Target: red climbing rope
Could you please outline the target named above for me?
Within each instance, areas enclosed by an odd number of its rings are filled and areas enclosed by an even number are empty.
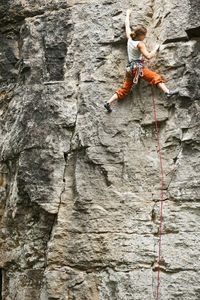
[[[160,266],[161,250],[161,246],[162,228],[162,219],[163,201],[163,192],[164,180],[164,176],[162,162],[161,152],[160,145],[158,130],[156,114],[155,102],[154,97],[154,93],[152,85],[151,87],[152,97],[154,113],[155,123],[156,127],[157,137],[159,152],[160,162],[161,170],[162,180],[161,197],[161,205],[160,220],[160,224],[159,241],[159,252],[158,267],[158,271],[157,288],[157,295],[156,299],[158,300],[159,294],[160,275]],[[148,66],[150,70],[150,64],[148,61]]]

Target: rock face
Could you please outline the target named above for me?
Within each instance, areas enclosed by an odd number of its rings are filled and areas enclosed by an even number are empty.
[[[1,216],[0,231],[0,290],[3,300],[146,300],[156,299],[161,191],[161,176],[156,133],[150,86],[141,80],[127,98],[114,104],[112,114],[105,113],[103,103],[123,84],[124,72],[127,59],[124,22],[126,11],[130,6],[133,11],[131,18],[132,29],[136,24],[144,24],[148,29],[147,45],[151,50],[156,42],[162,45],[159,54],[151,63],[152,69],[161,74],[170,88],[180,88],[180,96],[167,101],[160,90],[154,89],[159,133],[164,171],[164,196],[159,300],[200,300],[200,263],[199,259],[200,203],[200,146],[199,59],[200,43],[199,0],[172,1],[166,0],[127,1],[113,0],[98,1],[88,0],[51,1],[1,0],[0,5],[0,150],[0,212]]]

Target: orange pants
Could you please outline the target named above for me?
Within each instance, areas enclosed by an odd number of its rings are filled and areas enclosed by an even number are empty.
[[[133,69],[133,72],[131,73],[126,72],[126,78],[124,84],[122,88],[115,92],[118,96],[119,99],[123,99],[124,97],[128,95],[131,89],[133,84],[133,79],[131,78],[134,78],[136,71],[136,69]],[[143,68],[143,75],[141,78],[149,82],[152,86],[155,85],[156,85],[161,82],[165,82],[165,81],[159,74],[155,73],[148,69]]]

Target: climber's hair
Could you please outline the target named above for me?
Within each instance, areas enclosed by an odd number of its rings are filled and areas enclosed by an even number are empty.
[[[137,38],[141,35],[146,35],[147,31],[147,30],[144,26],[138,25],[130,35],[133,40],[137,40]]]

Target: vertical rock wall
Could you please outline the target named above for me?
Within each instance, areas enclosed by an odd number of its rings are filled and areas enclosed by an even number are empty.
[[[127,58],[124,22],[126,9],[131,7],[133,11],[131,18],[132,28],[139,23],[148,27],[147,44],[151,50],[155,43],[162,44],[159,54],[151,63],[152,69],[161,74],[170,88],[180,88],[180,96],[167,101],[160,91],[155,89],[155,99],[165,179],[164,188],[163,227],[160,284],[160,300],[200,300],[199,233],[200,229],[199,130],[200,115],[199,94],[199,59],[200,41],[199,4],[197,0],[170,1],[166,0],[95,1],[91,0],[49,1],[1,0],[0,5],[0,164],[0,264],[2,279],[2,300],[136,300],[156,298],[161,187],[161,174],[150,87],[146,82],[140,81],[127,98],[114,104],[112,114],[106,114],[102,104],[122,85]]]

